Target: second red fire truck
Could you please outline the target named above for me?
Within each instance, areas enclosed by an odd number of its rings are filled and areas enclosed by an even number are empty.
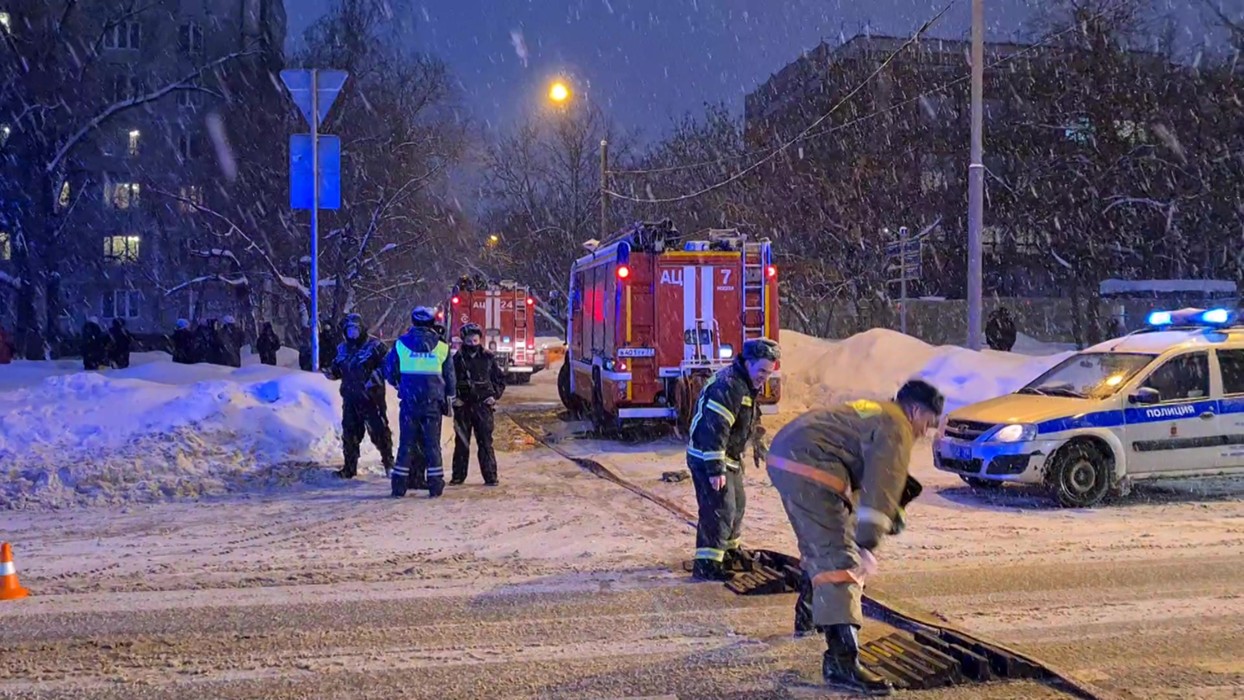
[[[753,240],[735,230],[715,230],[685,241],[667,220],[656,224],[638,224],[593,247],[590,253],[576,261],[571,268],[567,356],[559,375],[559,393],[568,410],[589,415],[597,430],[613,432],[629,421],[657,419],[676,420],[685,428],[702,385],[715,370],[730,364],[746,339],[765,337],[779,339],[777,273],[768,239]],[[762,390],[760,402],[763,413],[774,413],[780,396],[780,370]]]
[[[545,368],[544,353],[536,347],[535,300],[526,286],[512,281],[489,282],[476,278],[462,277],[452,290],[450,298],[445,306],[447,321],[447,333],[455,351],[461,342],[460,329],[467,323],[476,323],[484,332],[483,344],[496,355],[509,380],[514,383],[528,383],[533,375]]]

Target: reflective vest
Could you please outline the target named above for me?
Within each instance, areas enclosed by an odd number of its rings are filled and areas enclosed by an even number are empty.
[[[444,364],[449,355],[450,349],[448,345],[442,341],[438,342],[435,348],[430,352],[413,352],[400,339],[396,341],[395,348],[398,356],[400,373],[404,375],[440,375]]]

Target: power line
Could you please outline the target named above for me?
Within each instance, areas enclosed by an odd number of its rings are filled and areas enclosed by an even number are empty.
[[[810,133],[806,129],[788,143],[771,149],[757,150],[707,161],[648,169],[610,170],[609,175],[650,175],[689,170],[714,165],[718,165],[763,154],[769,157],[789,147],[792,143],[810,140],[856,125],[860,123],[897,110],[932,95],[940,93],[970,80],[970,73],[919,93],[883,109],[870,112],[850,121],[835,125]],[[1047,47],[1050,42],[1065,34],[1079,29],[1079,25],[1071,25],[1044,38],[1038,42],[1013,53],[1002,57],[986,65],[986,69],[993,69],[1008,62],[1022,57],[1034,51]],[[633,201],[648,202],[660,202],[661,200],[640,199],[617,195]],[[1102,10],[1097,16],[1105,15],[1109,10]],[[606,190],[606,194],[615,195],[617,194]],[[872,79],[871,75],[865,82]]]
[[[945,15],[958,0],[951,0],[942,10],[916,30],[905,42],[887,56],[881,64],[826,112],[810,124],[799,134],[757,161],[724,180],[692,193],[676,197],[644,199],[621,194],[608,189],[603,190],[604,194],[621,200],[641,203],[658,204],[679,202],[697,197],[730,184],[764,164],[793,145],[831,116],[840,108],[848,102],[875,78],[902,52],[919,38],[922,33],[926,31]]]

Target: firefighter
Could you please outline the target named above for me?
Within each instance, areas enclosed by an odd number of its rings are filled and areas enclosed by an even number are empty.
[[[384,379],[381,371],[387,352],[385,344],[378,339],[370,337],[359,314],[349,314],[343,319],[341,330],[344,340],[339,344],[335,358],[323,372],[331,380],[341,380],[340,392],[343,399],[343,446],[344,466],[336,475],[346,480],[356,477],[359,457],[359,447],[365,432],[369,434],[372,442],[380,452],[386,476],[390,476],[394,465],[391,431],[388,422]]]
[[[825,634],[827,645],[822,667],[824,680],[832,686],[870,695],[887,695],[892,689],[888,682],[859,665],[857,632],[862,623],[861,598],[863,580],[876,566],[872,552],[886,535],[901,530],[904,489],[919,494],[919,484],[911,485],[907,474],[912,442],[936,423],[945,403],[938,389],[919,379],[904,383],[893,402],[858,401],[805,413],[781,429],[773,438],[766,461],[770,480],[779,493],[799,544],[802,565],[810,592],[813,624]]]
[[[738,357],[727,367],[720,370],[706,383],[697,400],[687,450],[687,460],[696,492],[699,513],[693,574],[696,579],[710,581],[728,581],[732,576],[729,570],[739,558],[739,540],[745,505],[745,497],[742,474],[742,453],[755,435],[753,428],[759,409],[755,399],[780,359],[780,348],[774,340],[760,338],[746,341]]]
[[[417,307],[411,313],[412,327],[396,341],[385,360],[384,373],[387,380],[398,389],[400,404],[400,439],[397,463],[391,476],[393,497],[403,497],[411,486],[423,488],[425,482],[431,498],[439,497],[443,492],[444,484],[440,437],[443,416],[452,416],[451,402],[455,399],[456,382],[448,346],[435,331],[435,311],[427,307]]]
[[[494,486],[498,484],[497,464],[492,443],[495,405],[505,391],[505,374],[496,361],[494,354],[482,347],[483,330],[476,324],[467,322],[461,329],[462,346],[454,356],[453,361],[457,385],[457,398],[454,403],[455,446],[453,456],[451,486],[465,483],[470,453],[470,440],[473,431],[476,439],[480,470],[486,485]]]

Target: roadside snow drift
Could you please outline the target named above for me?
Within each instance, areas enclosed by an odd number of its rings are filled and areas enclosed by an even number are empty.
[[[889,399],[907,379],[920,377],[935,385],[947,396],[947,411],[1012,392],[1069,355],[1065,352],[1053,355],[1032,356],[988,350],[977,352],[954,346],[932,346],[910,336],[884,329],[873,329],[840,341],[831,341],[788,331],[781,332],[783,386],[782,407],[784,411],[798,410],[854,398]]]
[[[139,363],[124,370],[68,373],[61,363],[18,363],[0,368],[0,386],[17,388],[0,391],[0,508],[46,507],[150,501],[211,495],[328,477],[328,469],[306,470],[306,463],[339,464],[341,403],[337,384],[316,373],[252,364],[236,369],[205,364],[179,365],[150,352]],[[379,459],[372,447],[364,442],[364,461]],[[390,407],[396,413],[396,398],[391,396]]]

